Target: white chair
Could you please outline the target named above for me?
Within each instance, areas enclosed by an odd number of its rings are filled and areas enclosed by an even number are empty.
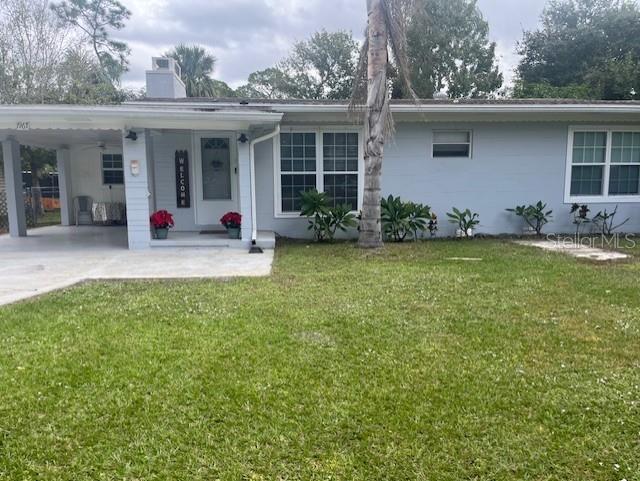
[[[74,198],[74,217],[76,222],[76,226],[83,225],[93,225],[93,216],[92,211],[93,201],[90,196],[78,196]]]

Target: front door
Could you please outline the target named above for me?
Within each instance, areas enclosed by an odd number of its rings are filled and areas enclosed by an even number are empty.
[[[227,211],[238,211],[237,161],[237,153],[233,135],[215,135],[196,135],[196,176],[198,190],[197,194],[196,219],[198,225],[206,226],[219,225],[219,220]]]

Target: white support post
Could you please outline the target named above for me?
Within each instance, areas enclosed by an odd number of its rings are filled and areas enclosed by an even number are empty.
[[[249,143],[238,143],[238,165],[239,187],[240,212],[242,216],[241,238],[245,243],[250,244],[252,236],[252,217],[251,184],[250,151],[250,147]]]
[[[150,247],[151,237],[149,220],[150,214],[150,195],[148,176],[148,165],[145,130],[141,129],[126,129],[123,133],[123,154],[127,219],[128,243],[129,249],[134,250],[148,249]],[[137,136],[136,140],[127,137],[130,131],[135,132]]]
[[[20,145],[16,140],[12,138],[2,141],[2,147],[4,163],[4,169],[9,225],[9,232],[11,237],[25,237],[27,233],[25,206],[22,184],[22,175],[20,151]]]
[[[71,156],[69,148],[64,148],[56,151],[59,188],[59,196],[61,212],[61,226],[70,226],[75,222],[73,208],[73,201],[71,187]]]

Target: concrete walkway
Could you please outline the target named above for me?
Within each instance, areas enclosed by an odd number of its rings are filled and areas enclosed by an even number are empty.
[[[55,226],[31,230],[27,238],[11,238],[6,235],[0,235],[0,306],[69,286],[85,280],[104,279],[143,279],[220,278],[266,276],[270,274],[273,260],[273,250],[265,250],[264,254],[248,254],[247,249],[225,248],[160,248],[143,251],[129,251],[126,247],[126,229],[119,227],[65,227]]]
[[[540,248],[544,250],[566,254],[578,258],[602,262],[629,259],[629,255],[619,252],[581,245],[571,242],[556,242],[549,240],[527,240],[525,241],[516,241],[517,244]]]

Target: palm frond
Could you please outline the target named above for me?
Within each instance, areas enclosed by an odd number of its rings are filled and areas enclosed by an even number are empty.
[[[408,59],[407,48],[406,18],[410,13],[413,6],[412,0],[383,0],[382,3],[386,21],[389,40],[390,49],[398,71],[398,74],[408,94],[417,102],[418,98],[412,87],[411,76]]]
[[[407,53],[406,21],[413,11],[414,5],[414,0],[381,0],[383,9],[391,56],[396,65],[399,76],[408,94],[417,102],[418,98],[412,87],[411,77]],[[361,120],[367,106],[368,90],[372,87],[377,95],[382,92],[387,96],[384,105],[385,118],[383,123],[385,139],[389,139],[394,133],[394,123],[389,106],[390,85],[368,85],[367,75],[369,42],[369,26],[365,30],[365,40],[361,48],[359,60],[355,75],[349,107],[349,114],[355,120]]]
[[[359,53],[359,58],[355,74],[349,106],[349,115],[354,118],[359,118],[363,111],[367,96],[367,68],[368,58],[367,60],[369,46],[368,35],[368,26],[364,33],[364,41]]]

